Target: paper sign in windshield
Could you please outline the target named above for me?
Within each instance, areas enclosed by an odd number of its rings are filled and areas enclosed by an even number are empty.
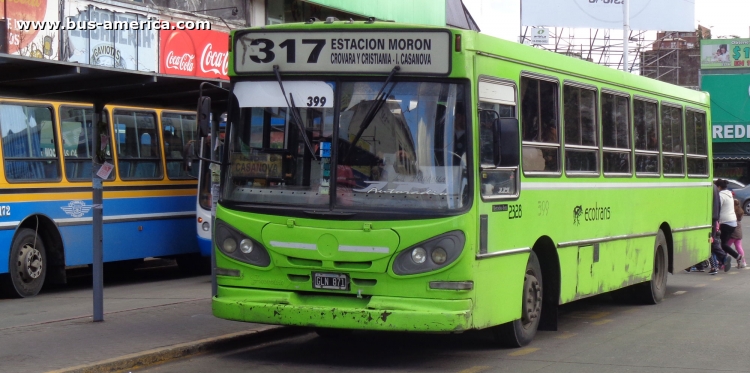
[[[282,166],[282,155],[278,154],[260,153],[246,155],[239,153],[232,154],[231,169],[233,177],[248,178],[281,179],[283,175]]]

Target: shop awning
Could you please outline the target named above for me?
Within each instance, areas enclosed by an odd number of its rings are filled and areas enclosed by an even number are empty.
[[[733,143],[713,143],[713,159],[721,161],[750,161],[750,143],[735,142]]]
[[[201,83],[206,82],[225,88],[229,88],[229,83],[224,80],[175,76],[73,63],[4,54],[0,54],[0,97],[13,97],[43,100],[56,100],[91,103],[97,101],[106,103],[123,104],[138,106],[164,107],[178,109],[195,110],[197,103]],[[204,95],[211,95],[214,105],[226,104],[227,91],[209,86],[204,89]]]

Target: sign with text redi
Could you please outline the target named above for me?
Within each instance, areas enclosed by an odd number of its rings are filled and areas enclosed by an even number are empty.
[[[228,68],[228,34],[210,30],[160,30],[160,73],[166,74],[212,78],[216,78],[228,80],[227,72]]]

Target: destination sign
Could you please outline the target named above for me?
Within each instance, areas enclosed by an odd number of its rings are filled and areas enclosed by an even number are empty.
[[[281,179],[283,174],[282,165],[282,156],[279,154],[259,153],[247,155],[240,153],[233,153],[231,159],[231,171],[233,177],[250,178]]]
[[[260,30],[242,34],[235,40],[234,57],[234,68],[237,73],[273,73],[273,65],[278,65],[282,73],[390,73],[394,66],[399,65],[401,74],[449,74],[451,69],[451,35],[449,31],[360,31],[354,30],[279,32]]]

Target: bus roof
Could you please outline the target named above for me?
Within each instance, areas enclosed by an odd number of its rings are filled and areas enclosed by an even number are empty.
[[[317,21],[310,23],[290,23],[233,30],[231,36],[234,41],[236,34],[251,31],[269,30],[286,31],[304,30],[317,31],[338,30],[350,28],[354,30],[385,30],[392,31],[427,30],[447,30],[454,34],[461,34],[462,50],[505,60],[527,66],[532,69],[552,74],[562,74],[579,78],[583,81],[595,82],[608,86],[613,89],[633,90],[661,96],[672,97],[676,100],[688,101],[708,108],[710,101],[708,93],[687,88],[630,73],[617,70],[591,62],[536,48],[473,31],[455,28],[376,21],[336,21],[329,23],[322,21]],[[466,74],[452,69],[451,76],[461,76]],[[453,59],[459,58],[454,50]]]

